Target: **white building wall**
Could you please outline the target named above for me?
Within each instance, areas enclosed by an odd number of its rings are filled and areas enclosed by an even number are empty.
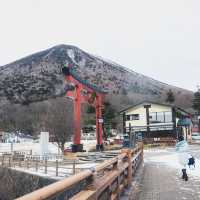
[[[146,118],[146,109],[144,107],[145,104],[141,104],[137,106],[126,111],[126,115],[139,114],[139,120],[134,120],[126,121],[126,127],[129,127],[129,124],[131,124],[131,126],[145,126],[147,125]],[[157,104],[152,104],[151,102],[151,108],[149,108],[149,113],[154,112],[171,112],[172,114],[172,108],[170,106],[166,106]],[[157,124],[155,125],[159,125],[161,124]],[[148,104],[147,102],[146,104]]]

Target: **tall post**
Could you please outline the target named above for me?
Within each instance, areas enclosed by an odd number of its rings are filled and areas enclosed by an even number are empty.
[[[103,124],[102,113],[102,99],[101,95],[97,95],[96,98],[96,134],[97,142],[96,149],[99,150],[103,150],[103,142],[102,137],[103,131],[102,122]]]
[[[151,108],[151,105],[144,105],[144,107],[146,110],[146,116],[147,130],[147,137],[151,136],[150,135],[150,130],[149,123],[150,125],[149,120],[149,108]]]
[[[131,123],[129,123],[129,147],[132,147],[132,134],[131,127]]]
[[[75,131],[73,132],[75,132],[73,140],[72,151],[74,152],[81,151],[83,150],[83,146],[80,144],[81,136],[81,85],[79,84],[77,84],[76,87],[74,103],[74,127]]]
[[[186,141],[188,141],[188,128],[189,127],[185,126],[186,136]]]
[[[198,112],[198,132],[200,132],[200,116]]]
[[[176,138],[178,140],[179,137],[177,129],[176,120],[176,110],[173,106],[172,111],[172,115],[173,129],[174,138]]]
[[[126,113],[124,111],[123,116],[123,134],[126,134]]]

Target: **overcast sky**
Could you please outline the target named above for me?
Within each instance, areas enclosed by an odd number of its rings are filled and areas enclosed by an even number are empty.
[[[133,70],[164,82],[195,91],[196,87],[200,82],[200,0],[0,0],[0,66],[30,54],[60,44],[72,44],[90,53],[98,55],[114,61]]]

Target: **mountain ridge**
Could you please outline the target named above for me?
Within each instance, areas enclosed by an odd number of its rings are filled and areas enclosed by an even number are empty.
[[[94,57],[96,57],[105,61],[105,62],[109,62],[111,65],[113,62],[113,65],[116,65],[123,68],[128,72],[137,74],[138,75],[143,76],[145,78],[152,79],[150,80],[155,81],[165,85],[177,88],[177,89],[186,90],[190,92],[194,92],[192,90],[177,86],[175,86],[171,84],[166,83],[151,77],[147,75],[145,75],[135,71],[128,67],[126,67],[117,63],[117,62],[107,59],[104,58],[98,55],[94,55]]]
[[[175,104],[184,108],[191,108],[191,101],[193,97],[193,92],[189,90],[170,85],[134,71],[117,63],[115,63],[86,52],[75,46],[69,45],[61,44],[39,52],[34,53],[23,58],[2,66],[0,66],[0,79],[2,80],[0,84],[0,95],[5,99],[14,103],[27,103],[44,100],[51,98],[55,98],[58,96],[63,96],[65,93],[64,89],[66,85],[62,71],[62,67],[65,65],[72,65],[81,78],[104,89],[108,88],[110,92],[110,98],[113,99],[112,95],[115,96],[116,106],[123,107],[136,103],[143,100],[152,100],[160,102],[164,102],[166,98],[166,92],[170,89],[174,92],[176,99]]]

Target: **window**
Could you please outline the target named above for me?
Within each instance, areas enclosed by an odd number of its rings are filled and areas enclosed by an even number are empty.
[[[126,121],[130,121],[130,115],[126,115]]]
[[[165,111],[167,112],[156,112],[150,113],[149,120],[150,118],[150,123],[167,123],[172,122],[172,113],[170,112]]]
[[[164,112],[165,116],[165,121],[166,123],[171,122],[172,122],[172,112]]]
[[[157,123],[156,112],[152,113],[150,113],[149,118],[150,119],[150,123]]]
[[[126,115],[126,121],[135,120],[139,120],[139,114],[134,114],[130,115]]]
[[[133,114],[132,116],[132,120],[139,120],[139,114]]]
[[[157,115],[157,123],[164,123],[165,122],[164,117],[164,112],[158,112]]]

